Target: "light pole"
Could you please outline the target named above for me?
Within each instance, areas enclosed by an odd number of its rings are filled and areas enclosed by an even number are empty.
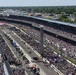
[[[43,50],[43,31],[44,25],[40,25],[40,52],[43,58],[43,53],[44,55]]]

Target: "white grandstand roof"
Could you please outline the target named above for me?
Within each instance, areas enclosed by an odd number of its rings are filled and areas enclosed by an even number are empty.
[[[74,23],[64,22],[53,20],[46,19],[38,17],[30,16],[25,16],[28,17],[35,18],[36,19],[43,20],[49,22],[55,23],[68,26],[75,27],[76,27],[76,24]]]

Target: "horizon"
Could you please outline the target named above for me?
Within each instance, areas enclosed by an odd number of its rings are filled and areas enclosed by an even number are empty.
[[[14,0],[16,1],[12,0],[5,0],[7,1],[3,0],[0,0],[0,7],[19,7],[17,6],[24,7],[31,7],[36,6],[34,7],[41,6],[75,6],[76,4],[76,0],[65,0],[67,1],[61,0],[47,0],[49,1],[45,0],[36,0],[38,1],[34,0],[21,0],[23,1],[19,0]]]
[[[67,5],[63,6],[0,6],[0,8],[3,7],[73,7],[74,6],[75,8],[76,5]]]

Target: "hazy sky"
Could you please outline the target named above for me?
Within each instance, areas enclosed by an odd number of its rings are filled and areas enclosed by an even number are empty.
[[[76,5],[76,0],[0,0],[0,6],[58,6],[71,5]]]

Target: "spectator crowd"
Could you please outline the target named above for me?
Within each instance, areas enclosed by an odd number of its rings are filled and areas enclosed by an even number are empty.
[[[0,62],[0,75],[5,75],[3,64],[4,61],[7,60],[8,60],[9,64],[11,65],[15,65],[17,67],[15,69],[11,67],[11,71],[12,70],[14,75],[25,75],[25,70],[23,68],[19,68],[19,66],[18,64],[17,66],[18,62],[12,53],[10,49],[6,44],[2,36],[0,34],[0,49],[1,55],[4,55],[6,56],[6,59],[2,56],[2,62]],[[6,37],[8,37],[7,35]]]
[[[54,44],[52,45],[56,46],[60,48],[62,48],[63,51],[66,51],[66,55],[68,52],[69,56],[70,54],[74,54],[76,50],[75,50],[74,46],[75,48],[75,46],[71,44],[57,38],[52,36],[53,35],[49,35],[44,33],[44,43],[45,41],[44,45],[45,43],[44,50],[44,57],[48,59],[51,65],[52,64],[53,64],[66,75],[72,74],[70,75],[75,75],[76,71],[75,72],[76,67],[75,67],[67,62],[63,57],[58,55],[57,53],[57,55],[53,53],[53,52],[47,45],[46,47],[46,42],[45,42],[47,38],[50,42],[50,44]],[[28,34],[25,34],[18,29],[14,28],[12,28],[10,29],[14,31],[14,32],[18,34],[18,36],[19,36],[28,43],[35,49],[33,50],[38,50],[36,51],[40,52],[40,43],[39,41],[38,43],[39,39],[38,37],[38,41],[37,41],[30,36],[28,35],[30,31],[33,31],[33,35],[34,33],[39,36],[40,36],[40,35],[39,31],[32,29],[33,30],[28,30],[27,33]],[[26,29],[30,29],[29,27],[24,26],[26,31]],[[47,43],[48,45],[48,42]]]

